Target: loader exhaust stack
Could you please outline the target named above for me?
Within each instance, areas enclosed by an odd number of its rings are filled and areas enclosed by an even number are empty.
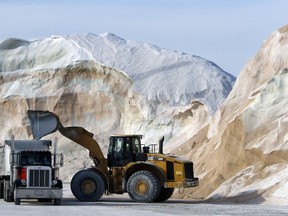
[[[164,135],[159,141],[159,151],[158,152],[159,154],[163,154],[163,149]]]

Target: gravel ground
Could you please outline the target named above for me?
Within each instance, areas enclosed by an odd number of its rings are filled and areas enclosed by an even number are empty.
[[[7,216],[22,216],[26,215],[33,216],[59,215],[64,216],[84,216],[88,215],[113,216],[125,215],[128,216],[171,215],[248,215],[254,216],[271,215],[288,215],[288,204],[284,206],[245,204],[217,203],[205,202],[178,200],[173,199],[163,203],[155,203],[145,204],[132,202],[127,195],[118,195],[104,196],[97,202],[89,203],[91,202],[80,202],[75,199],[66,184],[64,191],[64,197],[60,206],[55,206],[51,203],[39,203],[35,200],[23,200],[20,206],[15,206],[14,203],[5,203],[2,198],[0,201],[0,215]]]

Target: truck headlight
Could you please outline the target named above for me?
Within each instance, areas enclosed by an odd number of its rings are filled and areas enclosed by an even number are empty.
[[[58,181],[54,179],[52,182],[52,185],[55,186],[58,182]]]
[[[25,179],[21,179],[21,183],[22,185],[26,185],[26,180]]]

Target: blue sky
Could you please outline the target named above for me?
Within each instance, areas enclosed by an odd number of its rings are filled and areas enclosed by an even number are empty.
[[[236,77],[246,64],[256,53],[265,39],[275,30],[288,23],[288,0],[141,0],[83,0],[79,1],[73,0],[59,0],[55,1],[41,0],[0,0],[0,41],[12,37],[27,39],[46,37],[53,35],[63,35],[77,33],[92,33],[99,34],[105,32],[110,32],[127,39],[151,43],[163,48],[180,51],[200,56],[214,62]]]

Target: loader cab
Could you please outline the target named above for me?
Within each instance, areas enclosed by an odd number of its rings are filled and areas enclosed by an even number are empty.
[[[114,135],[110,137],[110,142],[108,152],[108,166],[111,167],[121,167],[127,165],[128,163],[137,161],[142,158],[144,161],[144,154],[141,147],[141,141],[142,135]]]

